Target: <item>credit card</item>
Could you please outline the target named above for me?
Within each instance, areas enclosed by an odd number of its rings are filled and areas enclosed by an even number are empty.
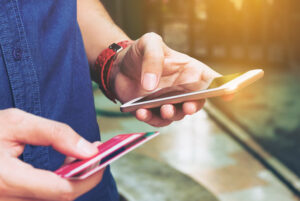
[[[88,159],[82,160],[76,160],[68,164],[62,166],[62,167],[55,171],[55,173],[64,178],[69,179],[84,179],[105,167],[122,156],[149,140],[153,138],[159,134],[159,132],[148,132],[144,133],[140,133],[124,134],[118,135],[98,146],[99,153],[94,156]]]

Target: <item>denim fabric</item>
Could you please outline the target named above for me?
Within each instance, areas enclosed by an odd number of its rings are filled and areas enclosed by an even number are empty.
[[[0,109],[10,108],[15,107],[39,116],[58,121],[68,124],[77,132],[90,141],[94,141],[99,140],[100,135],[96,119],[93,96],[88,64],[76,16],[76,0],[0,0],[0,105]],[[66,157],[49,147],[32,146],[27,145],[21,158],[26,162],[31,164],[35,167],[50,170],[54,170],[61,166]],[[118,196],[115,184],[110,172],[109,168],[106,169],[102,182],[94,189],[77,200],[91,201],[95,200],[112,201],[118,200]]]

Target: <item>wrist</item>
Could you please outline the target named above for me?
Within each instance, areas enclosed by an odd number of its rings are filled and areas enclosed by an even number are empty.
[[[116,55],[112,66],[111,72],[108,79],[109,79],[109,84],[111,87],[111,92],[114,96],[116,99],[120,101],[119,95],[118,95],[116,87],[116,82],[118,78],[122,74],[121,70],[121,66],[122,68],[124,62],[123,58],[124,58],[131,45],[125,48],[120,52]]]
[[[108,48],[102,51],[99,55],[94,66],[91,68],[92,78],[94,81],[98,83],[101,90],[108,98],[114,102],[116,102],[116,99],[114,91],[114,81],[111,81],[111,79],[114,80],[119,71],[119,66],[121,65],[122,59],[117,59],[119,54],[125,49],[133,42],[130,41],[121,41],[123,42],[115,43],[111,44]]]

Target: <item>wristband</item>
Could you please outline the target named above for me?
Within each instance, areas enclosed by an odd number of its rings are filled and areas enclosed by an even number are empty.
[[[99,84],[99,87],[104,94],[111,100],[116,103],[116,98],[113,93],[112,94],[110,83],[109,85],[110,74],[114,61],[118,53],[130,45],[132,43],[129,41],[123,41],[118,43],[114,43],[104,50],[101,53],[98,57],[94,66],[91,70],[94,71],[90,74],[92,75],[92,79]]]

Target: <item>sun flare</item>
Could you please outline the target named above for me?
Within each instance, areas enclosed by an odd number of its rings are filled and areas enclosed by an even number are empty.
[[[242,4],[244,0],[231,0],[235,5],[237,8],[237,9],[241,9],[242,5]]]

